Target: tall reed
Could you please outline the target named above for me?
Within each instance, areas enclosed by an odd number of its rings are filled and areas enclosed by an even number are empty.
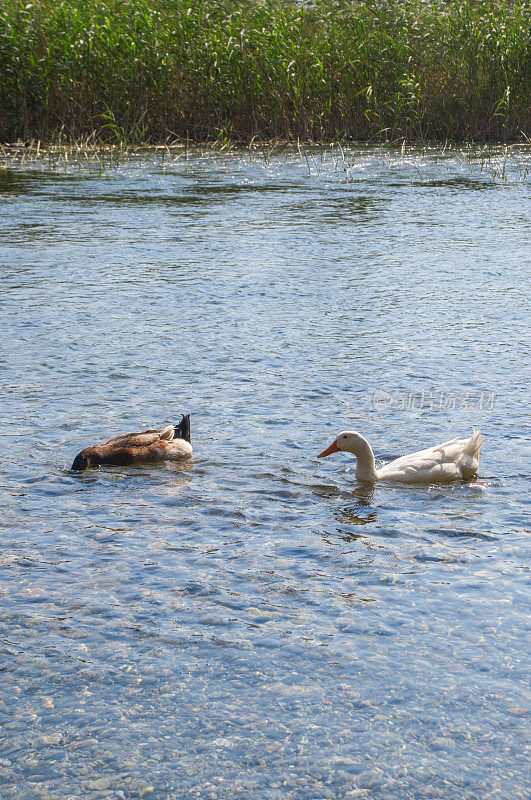
[[[317,0],[310,5],[281,0],[0,0],[0,137],[7,141],[16,139],[69,140],[91,135],[101,141],[156,142],[171,138],[252,140],[259,139],[317,140],[352,139],[474,139],[515,140],[529,136],[530,6],[521,0]]]

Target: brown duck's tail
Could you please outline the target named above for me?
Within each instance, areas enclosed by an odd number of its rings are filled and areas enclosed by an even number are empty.
[[[181,422],[175,426],[174,438],[179,438],[191,443],[190,415],[188,414],[182,416]]]

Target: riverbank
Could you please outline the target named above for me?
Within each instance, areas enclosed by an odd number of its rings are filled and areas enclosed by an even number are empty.
[[[45,2],[32,4],[3,0],[0,13],[0,138],[4,140],[74,141],[89,137],[98,142],[230,141],[249,142],[254,138],[311,141],[363,140],[367,141],[426,140],[525,141],[529,134],[529,93],[531,12],[528,3],[398,1],[357,3],[325,0],[309,8],[281,0],[265,3],[225,1],[196,4],[175,0],[65,0],[60,4]]]

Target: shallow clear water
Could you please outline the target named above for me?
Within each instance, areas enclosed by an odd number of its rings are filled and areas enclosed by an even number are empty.
[[[4,799],[121,797],[321,800],[325,798],[517,800],[527,797],[525,760],[528,578],[526,427],[526,337],[530,150],[414,150],[403,152],[364,148],[263,154],[199,152],[138,157],[106,170],[53,166],[46,161],[0,170],[0,244],[2,336],[0,622],[0,796]],[[485,436],[478,481],[444,486],[358,485],[349,455],[314,458],[344,428],[357,428],[371,441],[379,462],[469,432],[474,424]],[[117,433],[176,422],[190,411],[195,454],[192,464],[102,469],[75,475],[68,468],[77,451]]]

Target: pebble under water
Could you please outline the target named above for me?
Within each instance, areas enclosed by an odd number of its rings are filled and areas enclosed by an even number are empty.
[[[525,448],[529,383],[525,370],[530,148],[390,148],[361,147],[258,152],[197,150],[138,154],[103,169],[40,160],[0,167],[1,372],[0,795],[1,800],[128,798],[171,800],[315,800],[353,798],[372,800],[528,800],[526,767],[529,549],[525,528],[529,494]],[[478,480],[439,486],[365,485],[356,482],[353,456],[315,457],[343,429],[357,429],[371,441],[378,463],[471,431],[475,425],[484,435]],[[103,468],[75,474],[68,468],[79,449],[123,432],[178,422],[184,412],[191,412],[194,457],[192,463]]]

